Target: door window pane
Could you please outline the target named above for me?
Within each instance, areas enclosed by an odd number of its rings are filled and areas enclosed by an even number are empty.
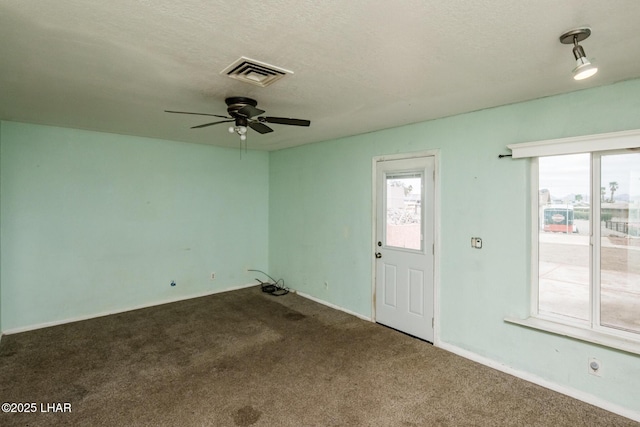
[[[422,250],[422,173],[418,172],[388,175],[386,176],[386,206],[387,212],[385,225],[386,229],[386,246],[407,249]]]
[[[640,333],[640,159],[640,153],[601,156],[601,225],[599,231],[601,235],[600,270],[600,294],[601,298],[600,313],[601,325],[634,332]]]
[[[589,272],[590,250],[590,158],[590,154],[539,157],[539,166],[538,265],[539,279],[538,312],[569,317],[586,321],[590,320],[590,276]]]

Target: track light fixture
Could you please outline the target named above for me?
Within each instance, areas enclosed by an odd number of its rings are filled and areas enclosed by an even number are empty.
[[[574,44],[573,53],[576,60],[576,67],[573,71],[573,76],[575,80],[582,80],[592,76],[597,73],[598,68],[591,64],[591,63],[587,58],[583,48],[578,43],[588,38],[591,34],[591,29],[587,27],[582,27],[571,30],[564,33],[560,36],[560,42],[564,44]]]

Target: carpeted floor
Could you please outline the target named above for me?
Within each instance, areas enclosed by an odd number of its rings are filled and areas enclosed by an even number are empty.
[[[478,364],[379,325],[375,325],[292,294],[276,298],[263,293],[256,287],[4,337],[0,345],[0,402],[36,403],[36,413],[0,413],[0,426],[80,425],[93,426],[493,426],[502,425],[525,426],[625,426],[638,425],[630,420]],[[69,402],[72,412],[51,412],[64,407]]]

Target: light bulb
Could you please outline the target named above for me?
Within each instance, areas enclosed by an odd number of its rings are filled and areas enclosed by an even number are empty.
[[[247,130],[248,129],[244,126],[239,126],[237,130],[237,133],[240,135],[242,135],[246,134]]]
[[[241,134],[240,137],[241,141],[245,141],[247,137],[246,136],[245,134]],[[246,129],[245,130],[246,132]]]
[[[230,126],[228,129],[229,134],[230,133],[234,133],[235,129],[234,130],[234,126]]]
[[[576,63],[577,65],[573,72],[575,80],[582,80],[590,77],[597,73],[598,68],[591,64],[591,62],[585,57],[578,58]]]

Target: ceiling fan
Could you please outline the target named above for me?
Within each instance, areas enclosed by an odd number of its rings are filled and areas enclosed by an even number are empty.
[[[218,117],[226,120],[217,121],[190,127],[194,129],[202,128],[222,123],[234,122],[233,126],[229,127],[229,132],[238,134],[243,142],[246,139],[247,126],[252,129],[261,134],[273,132],[273,129],[266,125],[265,123],[299,126],[310,126],[310,120],[265,116],[255,117],[266,112],[257,107],[257,101],[253,99],[244,97],[230,97],[225,99],[228,116],[212,114],[179,111],[165,110],[168,113],[185,114]]]

